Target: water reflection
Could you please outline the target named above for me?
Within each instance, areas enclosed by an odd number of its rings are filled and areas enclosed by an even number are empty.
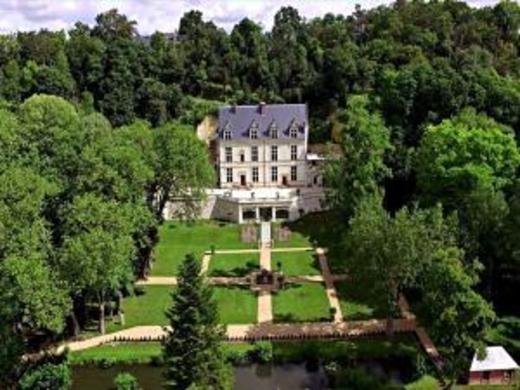
[[[286,364],[277,366],[265,365],[255,365],[235,368],[235,390],[248,390],[252,389],[259,390],[322,390],[327,389],[327,379],[325,374],[321,368],[319,370],[311,372],[306,369],[304,364]]]
[[[311,372],[306,369],[305,364],[263,365],[253,364],[255,365],[237,367],[234,369],[235,375],[235,381],[234,390],[323,390],[327,389],[327,378],[321,367]],[[113,390],[113,380],[118,373],[124,371],[129,372],[137,378],[142,389],[146,390],[161,389],[162,378],[161,373],[161,368],[144,365],[130,365],[126,366],[117,366],[106,369],[90,366],[75,367],[73,371],[73,390]]]

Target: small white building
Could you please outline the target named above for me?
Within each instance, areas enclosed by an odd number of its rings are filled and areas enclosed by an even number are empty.
[[[470,369],[469,382],[470,385],[505,385],[513,383],[515,377],[515,373],[519,367],[512,357],[507,352],[502,346],[492,346],[485,349],[486,356],[482,360],[478,358],[477,353],[473,358]]]

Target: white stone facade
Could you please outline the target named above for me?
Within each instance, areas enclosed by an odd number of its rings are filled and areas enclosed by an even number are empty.
[[[219,140],[218,157],[219,182],[221,188],[244,188],[267,187],[305,187],[307,183],[306,154],[307,154],[306,139],[240,139],[238,140]]]
[[[322,187],[321,168],[322,158],[315,154],[307,154],[308,130],[307,106],[302,104],[272,105],[261,104],[257,106],[233,106],[221,108],[216,136],[216,148],[217,154],[216,167],[219,179],[218,188],[207,190],[207,196],[201,205],[201,217],[244,223],[266,221],[295,220],[308,213],[322,210],[324,205],[324,192]],[[175,214],[176,204],[171,202],[165,212],[165,218],[170,218]]]
[[[260,222],[261,220],[282,221],[290,221],[295,220],[306,214],[320,211],[324,208],[325,194],[321,187],[310,187],[298,189],[282,188],[266,188],[249,190],[241,189],[207,189],[205,198],[200,205],[200,219],[214,219],[242,223]],[[175,202],[169,202],[164,212],[165,219],[173,219],[177,215],[176,210],[183,205]]]

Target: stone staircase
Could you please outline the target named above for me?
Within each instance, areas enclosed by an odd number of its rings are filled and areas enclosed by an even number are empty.
[[[272,238],[271,229],[271,223],[269,222],[264,222],[261,222],[260,237],[260,242],[261,246],[265,245],[270,246]]]

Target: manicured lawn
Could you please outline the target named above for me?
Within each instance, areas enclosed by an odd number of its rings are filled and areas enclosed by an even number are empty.
[[[72,364],[92,363],[104,360],[109,360],[118,363],[122,363],[126,364],[137,363],[145,364],[150,362],[152,358],[160,356],[161,352],[161,345],[157,342],[141,342],[137,343],[122,343],[102,345],[100,346],[84,350],[71,352],[69,355]]]
[[[309,360],[314,360],[318,357],[326,361],[333,361],[356,358],[368,359],[373,358],[386,358],[396,356],[409,356],[414,358],[420,351],[413,336],[396,334],[392,339],[375,336],[371,338],[363,338],[348,340],[319,341],[315,340],[272,342],[274,361],[278,363],[297,363]],[[69,354],[72,364],[92,363],[107,359],[119,364],[147,363],[161,355],[161,345],[157,342],[129,342],[108,344],[80,351],[74,351]],[[225,355],[246,354],[253,351],[256,343],[224,343],[222,345]],[[423,383],[423,380],[417,382]]]
[[[274,247],[277,248],[300,247],[310,247],[313,245],[309,239],[309,237],[297,231],[292,231],[288,240],[282,241],[277,239],[277,232],[281,227],[286,225],[275,223],[273,225],[273,229]]]
[[[126,343],[120,343],[108,344],[79,351],[70,352],[69,356],[72,364],[96,363],[101,361],[106,360],[119,364],[146,364],[152,362],[152,359],[160,358],[162,351],[161,344],[157,342],[130,342]],[[252,343],[223,343],[222,347],[225,355],[228,356],[240,354],[241,355],[246,355],[254,350],[256,344]]]
[[[124,298],[123,303],[123,308],[125,316],[125,327],[115,323],[107,322],[107,332],[111,332],[136,326],[147,325],[167,325],[167,319],[164,312],[169,308],[172,302],[171,294],[174,290],[174,286],[146,286],[141,289],[143,293],[139,295],[135,295]]]
[[[302,322],[325,321],[330,320],[330,312],[328,300],[325,291],[324,286],[320,283],[301,283],[303,284],[291,285],[273,295],[273,313],[275,322]]]
[[[210,250],[213,245],[217,249],[231,249],[254,248],[258,245],[255,243],[243,243],[240,236],[241,234],[240,226],[236,224],[221,223],[213,221],[203,221],[194,223],[190,223],[174,221],[169,221],[160,226],[159,233],[159,243],[155,249],[156,259],[152,271],[152,276],[165,276],[177,274],[178,268],[187,253],[194,253],[199,260],[204,252]]]
[[[165,313],[172,303],[171,294],[173,287],[167,286],[146,286],[142,289],[144,294],[127,297],[123,302],[123,307],[125,315],[125,326],[123,327],[119,324],[107,322],[107,332],[112,332],[131,327],[145,325],[167,325],[168,323]],[[256,323],[257,307],[256,295],[248,289],[237,287],[214,287],[214,296],[217,303],[220,315],[220,320],[222,324],[243,323]]]
[[[283,224],[290,228],[292,232],[291,238],[287,241],[275,241],[275,247],[306,246],[311,246],[311,243],[316,242],[318,246],[331,248],[341,241],[347,226],[347,221],[339,211],[328,211],[308,214],[294,222]]]
[[[362,286],[359,284],[349,281],[335,283],[335,285],[340,302],[342,313],[346,320],[361,320],[377,318],[385,318],[387,313],[385,309],[384,304],[375,294],[371,294],[370,286]]]
[[[220,322],[224,324],[232,324],[257,323],[257,298],[255,293],[246,288],[235,286],[223,287],[219,286],[214,288],[214,296],[217,302],[220,316]]]
[[[209,265],[208,275],[211,276],[241,277],[246,275],[255,269],[259,268],[259,253],[252,253],[250,254],[218,254],[212,255]]]
[[[281,262],[281,269],[284,274],[288,276],[309,275],[320,275],[321,271],[317,260],[313,251],[306,251],[302,252],[272,252],[271,257],[272,270],[278,270],[278,262]]]

